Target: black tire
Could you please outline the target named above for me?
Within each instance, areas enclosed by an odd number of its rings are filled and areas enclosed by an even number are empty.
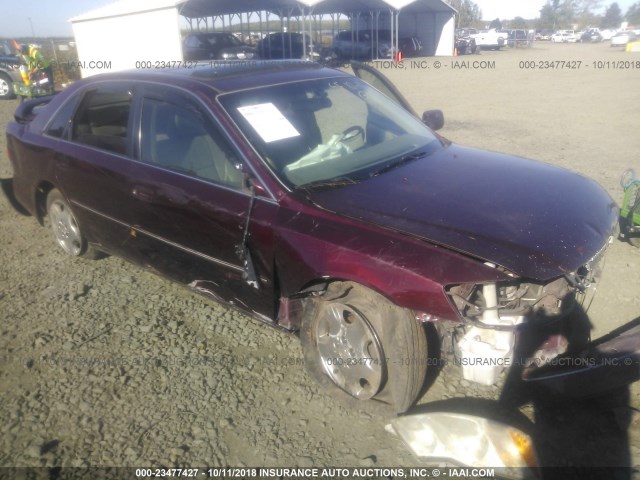
[[[72,210],[67,201],[60,191],[56,189],[52,189],[47,196],[46,207],[49,222],[53,232],[56,243],[70,256],[81,257],[89,259],[96,259],[101,258],[104,254],[90,245],[88,243]]]
[[[395,414],[404,412],[415,402],[425,381],[427,360],[427,339],[423,328],[409,310],[398,307],[381,295],[355,283],[347,282],[332,283],[324,295],[308,301],[300,333],[307,369],[331,395],[354,407],[386,414]],[[341,355],[346,344],[348,353]],[[358,341],[348,338],[351,333]],[[334,350],[334,355],[326,354]]]
[[[13,87],[13,83],[11,79],[6,73],[0,72],[0,100],[7,100],[15,98],[15,95]]]

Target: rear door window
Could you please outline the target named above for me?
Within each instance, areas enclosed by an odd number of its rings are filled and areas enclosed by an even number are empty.
[[[73,120],[72,141],[104,150],[123,155],[127,153],[128,136],[132,100],[133,96],[130,88],[126,86],[104,86],[87,92]]]

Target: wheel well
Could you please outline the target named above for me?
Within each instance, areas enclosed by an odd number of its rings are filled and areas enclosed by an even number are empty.
[[[294,294],[286,297],[279,296],[279,290],[277,294],[278,299],[277,303],[278,305],[277,322],[286,321],[286,328],[292,330],[297,330],[301,324],[304,311],[301,304],[309,297],[322,294],[328,289],[331,284],[340,283],[354,283],[379,294],[390,302],[396,304],[386,294],[373,286],[364,284],[357,281],[338,277],[319,277],[308,282]]]
[[[322,294],[328,289],[330,285],[337,283],[352,283],[360,285],[365,288],[377,293],[396,306],[397,304],[383,292],[372,286],[363,284],[356,281],[337,277],[320,277],[308,282],[295,294],[287,298],[292,299],[304,299],[314,295]],[[435,328],[433,323],[425,321],[418,321],[422,325],[426,335],[434,337],[429,341],[433,342],[433,338],[437,338],[437,334],[435,334]],[[302,320],[301,315],[303,310],[292,310],[294,311],[290,311],[291,319],[296,327],[299,326]],[[434,344],[429,351],[436,351]]]
[[[44,224],[44,219],[47,215],[46,208],[46,203],[47,197],[51,190],[52,190],[56,187],[49,182],[45,182],[40,183],[36,189],[35,194],[35,198],[36,214],[38,222],[42,225]]]

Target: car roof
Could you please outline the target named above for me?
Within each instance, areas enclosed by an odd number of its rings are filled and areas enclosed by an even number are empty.
[[[76,83],[84,85],[106,81],[146,81],[189,88],[198,85],[212,88],[218,94],[247,89],[313,79],[352,76],[345,72],[324,67],[316,63],[302,60],[256,60],[254,61],[213,61],[199,62],[191,68],[169,68],[142,70],[132,70],[99,74]]]
[[[281,36],[302,37],[303,34],[299,32],[273,32],[273,33],[266,34],[264,38],[268,36],[275,37]],[[305,33],[306,37],[307,36],[309,35]]]
[[[191,32],[185,35],[186,36],[220,36],[225,35],[223,36],[234,35],[230,32],[223,32],[217,31],[219,32]]]

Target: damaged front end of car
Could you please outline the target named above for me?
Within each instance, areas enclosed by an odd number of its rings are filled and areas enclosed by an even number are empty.
[[[455,328],[452,349],[457,365],[461,366],[464,379],[485,385],[495,385],[504,369],[514,364],[542,366],[570,350],[584,347],[589,340],[589,326],[582,328],[575,324],[586,318],[585,313],[592,301],[602,271],[606,249],[613,237],[609,241],[586,263],[574,271],[545,282],[521,279],[509,272],[505,273],[514,279],[492,283],[468,283],[449,286],[445,291],[464,324]],[[535,345],[521,348],[522,344],[532,341],[522,337],[534,331]],[[484,264],[490,267],[499,268],[489,262]]]

